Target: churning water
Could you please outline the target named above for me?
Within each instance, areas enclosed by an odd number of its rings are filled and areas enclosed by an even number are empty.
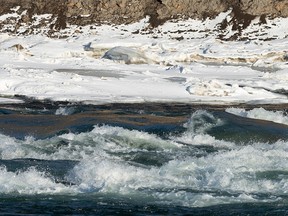
[[[145,215],[149,214],[160,215],[170,214],[175,215],[189,214],[198,215],[208,214],[215,215],[244,215],[248,214],[261,215],[266,213],[278,215],[285,214],[288,208],[288,128],[285,124],[286,113],[263,110],[258,110],[257,120],[255,116],[256,109],[250,111],[237,109],[229,109],[220,111],[196,110],[191,113],[184,124],[169,131],[165,130],[139,130],[106,124],[94,125],[93,130],[64,132],[44,138],[28,135],[24,138],[17,138],[0,133],[0,214],[23,215],[27,214],[44,215],[58,214],[75,215],[114,215],[118,214],[133,215]],[[280,124],[262,120],[270,115],[284,120]],[[254,114],[255,119],[249,118],[242,113]]]

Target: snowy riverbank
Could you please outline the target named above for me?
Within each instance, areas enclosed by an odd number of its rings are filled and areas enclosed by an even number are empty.
[[[266,25],[270,27],[261,29],[254,35],[259,39],[239,41],[225,41],[217,39],[213,32],[206,36],[205,29],[213,29],[217,22],[228,14],[222,13],[214,20],[207,20],[203,22],[192,20],[167,23],[155,29],[154,33],[146,34],[140,32],[148,26],[148,19],[132,25],[108,26],[98,26],[94,29],[88,26],[82,28],[80,33],[77,27],[70,26],[71,37],[61,39],[49,38],[40,34],[28,36],[13,36],[6,34],[0,34],[0,103],[7,103],[7,98],[16,95],[22,95],[41,100],[80,102],[91,104],[117,103],[167,102],[222,104],[227,103],[241,103],[256,104],[287,103],[288,82],[288,56],[287,19],[270,20]],[[253,36],[253,29],[259,28],[255,19],[255,25],[246,29],[243,35]],[[258,36],[260,30],[263,36]],[[272,37],[277,39],[267,40]]]

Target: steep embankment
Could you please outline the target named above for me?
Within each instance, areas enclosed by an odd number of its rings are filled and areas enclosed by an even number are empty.
[[[209,1],[189,0],[115,0],[51,0],[1,0],[0,17],[0,31],[16,34],[32,34],[39,33],[39,29],[45,27],[47,35],[52,36],[60,30],[72,25],[82,26],[90,24],[112,23],[115,24],[126,24],[136,22],[148,16],[150,17],[150,27],[155,27],[162,24],[169,19],[185,19],[190,18],[204,20],[208,18],[211,19],[215,17],[220,13],[230,10],[229,19],[224,19],[219,23],[219,30],[223,31],[227,28],[231,28],[237,32],[228,39],[238,39],[241,35],[241,31],[247,27],[255,17],[260,17],[260,23],[266,24],[266,19],[272,19],[276,17],[288,17],[288,0],[213,0]],[[222,31],[220,36],[223,37]]]

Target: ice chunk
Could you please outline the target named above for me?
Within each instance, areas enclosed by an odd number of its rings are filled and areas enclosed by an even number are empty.
[[[83,45],[84,51],[93,51],[94,50],[91,46],[92,42],[88,42],[90,43]]]
[[[145,55],[145,54],[135,49],[127,47],[117,46],[107,51],[102,58],[111,60],[123,62],[126,64],[135,64],[148,63],[149,61],[149,60]]]

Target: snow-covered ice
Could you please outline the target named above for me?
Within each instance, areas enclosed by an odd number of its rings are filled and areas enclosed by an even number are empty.
[[[77,26],[71,26],[71,32],[75,32],[65,39],[49,38],[41,34],[26,36],[12,36],[4,33],[0,34],[0,103],[15,102],[17,100],[9,99],[15,95],[22,95],[39,99],[44,99],[95,104],[118,102],[124,103],[145,102],[219,103],[248,103],[252,104],[277,103],[288,103],[287,97],[288,89],[288,40],[286,27],[288,23],[288,19],[275,20],[271,29],[265,29],[267,38],[273,32],[274,36],[278,34],[278,38],[274,40],[264,40],[260,39],[240,41],[226,41],[220,40],[213,34],[205,36],[198,32],[190,32],[189,35],[180,33],[182,28],[211,28],[216,25],[213,20],[208,20],[205,24],[191,20],[175,22],[168,22],[150,34],[139,34],[135,31],[147,28],[147,19],[135,24],[115,26],[103,25],[91,30],[89,26],[81,28],[82,33],[77,33]],[[253,27],[252,25],[242,34],[249,34]],[[175,27],[180,30],[171,32]]]
[[[270,111],[266,110],[263,108],[255,108],[251,110],[248,111],[244,109],[238,108],[228,108],[227,107],[226,112],[243,117],[248,118],[258,119],[263,120],[270,121],[282,124],[288,125],[288,118],[283,111]]]

